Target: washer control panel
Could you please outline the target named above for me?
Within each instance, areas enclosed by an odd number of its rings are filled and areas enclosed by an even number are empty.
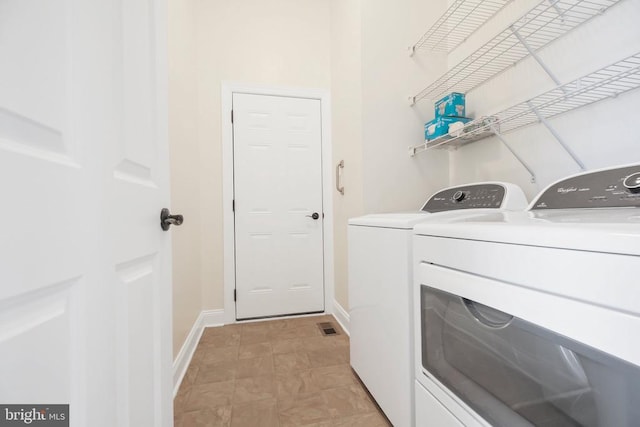
[[[493,208],[497,209],[501,208],[505,199],[506,192],[505,187],[499,184],[488,184],[482,184],[468,185],[444,189],[431,197],[422,208],[422,211],[431,213],[455,210],[485,208]]]
[[[532,210],[556,209],[593,208],[629,207],[640,207],[640,165],[636,165],[591,172],[589,172],[571,177],[551,185],[541,194],[533,204]]]

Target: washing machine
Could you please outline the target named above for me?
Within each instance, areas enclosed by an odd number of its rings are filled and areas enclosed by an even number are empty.
[[[525,209],[527,204],[525,196],[520,188],[512,184],[496,182],[488,182],[453,187],[441,190],[429,198],[418,212],[369,215],[350,219],[348,228],[350,345],[350,358],[352,367],[395,427],[413,426],[413,350],[412,317],[413,307],[411,297],[412,227],[427,218],[440,216],[444,218],[454,213],[486,212],[513,209]]]
[[[640,244],[640,164],[588,172],[564,179],[548,186],[524,212],[492,212],[438,221],[425,220],[414,228],[414,292],[416,425],[421,426],[484,426],[507,427],[530,426],[638,427],[640,420]]]

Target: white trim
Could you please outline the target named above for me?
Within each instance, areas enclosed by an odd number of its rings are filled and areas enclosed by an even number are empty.
[[[225,316],[223,309],[218,309],[216,310],[212,310],[202,311],[200,315],[202,320],[201,324],[204,328],[211,327],[217,327],[222,326],[226,323],[224,322]]]
[[[209,310],[200,312],[178,354],[173,363],[173,393],[174,399],[177,394],[185,374],[190,364],[195,351],[205,328],[210,327],[218,327],[224,325],[224,310]]]
[[[188,368],[204,329],[203,324],[203,311],[198,316],[173,363],[173,393],[174,399],[177,394],[185,374]]]
[[[345,310],[337,300],[334,300],[333,307],[333,315],[336,320],[340,325],[347,335],[350,335],[349,331],[350,323],[350,317],[349,313]]]
[[[235,303],[233,299],[233,292],[235,288],[234,221],[232,209],[233,193],[233,129],[231,121],[232,101],[233,93],[245,93],[263,95],[281,96],[317,99],[321,101],[322,137],[323,191],[324,233],[323,237],[324,247],[324,275],[325,313],[332,313],[334,301],[334,257],[333,234],[333,164],[331,130],[331,101],[328,90],[301,88],[271,87],[260,85],[236,83],[232,82],[221,82],[222,143],[223,201],[224,260],[224,324],[236,323],[235,312]]]
[[[302,318],[307,318],[323,316],[328,313],[313,313],[309,314],[302,314],[288,315],[271,317],[265,318],[261,318],[249,319],[237,321],[238,324],[242,324],[262,322],[268,321],[281,320],[286,320]]]

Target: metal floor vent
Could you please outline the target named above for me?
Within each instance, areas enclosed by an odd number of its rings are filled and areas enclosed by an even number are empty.
[[[317,323],[318,326],[323,334],[323,335],[327,336],[332,335],[339,335],[338,331],[331,322],[320,322],[322,323]]]

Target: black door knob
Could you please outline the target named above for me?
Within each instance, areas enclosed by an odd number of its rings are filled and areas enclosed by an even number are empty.
[[[183,215],[171,215],[169,209],[163,208],[161,211],[160,220],[161,218],[161,228],[166,232],[170,227],[172,225],[180,226],[184,221]]]
[[[306,215],[306,217],[309,217],[313,219],[314,220],[318,220],[319,218],[319,214],[316,212],[315,212],[311,215]]]

